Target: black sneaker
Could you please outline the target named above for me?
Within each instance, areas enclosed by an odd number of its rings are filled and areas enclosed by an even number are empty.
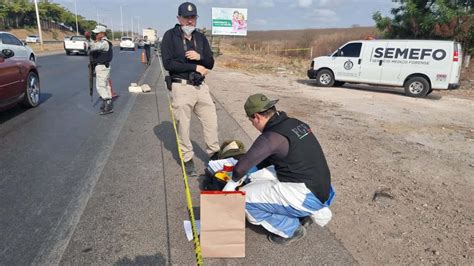
[[[196,170],[195,172],[195,168],[193,160],[192,159],[184,163],[184,165],[186,170],[186,174],[191,177],[196,177],[198,176]]]
[[[292,237],[290,238],[286,238],[273,234],[268,235],[268,240],[273,243],[276,244],[286,246],[293,242],[295,242],[303,238],[306,234],[306,230],[303,226],[299,226]]]
[[[311,217],[312,216],[308,216],[300,218],[300,224],[304,227],[306,228],[313,224],[314,222]]]

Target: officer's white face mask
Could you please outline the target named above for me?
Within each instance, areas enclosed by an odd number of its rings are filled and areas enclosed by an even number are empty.
[[[194,32],[195,28],[194,26],[187,25],[185,26],[181,26],[181,28],[186,36],[189,36]]]

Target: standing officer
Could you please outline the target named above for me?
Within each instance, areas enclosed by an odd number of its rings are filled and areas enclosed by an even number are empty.
[[[92,32],[96,34],[95,37],[95,41],[91,43],[90,47],[91,59],[91,64],[95,65],[96,81],[96,88],[98,93],[102,99],[102,103],[99,114],[103,115],[108,114],[113,112],[112,92],[109,81],[110,73],[110,63],[113,57],[112,44],[106,37],[106,27],[98,24]]]
[[[144,36],[144,48],[146,56],[147,64],[148,65],[152,64],[151,63],[150,61],[151,59],[151,43],[148,39],[148,36]]]
[[[206,147],[206,151],[213,160],[219,150],[218,131],[216,109],[207,85],[204,80],[209,71],[214,65],[213,55],[207,39],[203,34],[196,30],[197,12],[196,6],[192,3],[186,2],[179,6],[177,19],[179,23],[165,33],[162,40],[161,49],[164,67],[168,70],[172,81],[172,102],[173,112],[177,121],[180,148],[183,154],[187,174],[191,176],[197,176],[194,166],[193,159],[194,154],[192,144],[190,140],[190,119],[193,112],[196,114],[202,125]]]

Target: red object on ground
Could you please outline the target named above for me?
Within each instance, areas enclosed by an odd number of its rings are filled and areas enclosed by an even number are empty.
[[[112,83],[110,78],[108,81],[111,89],[112,98],[115,98],[119,96],[113,89]]]

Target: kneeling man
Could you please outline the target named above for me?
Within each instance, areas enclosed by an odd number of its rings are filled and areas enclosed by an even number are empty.
[[[252,178],[250,183],[240,189],[246,191],[246,213],[248,221],[253,224],[261,225],[272,234],[267,237],[273,243],[287,245],[304,237],[306,233],[305,226],[314,222],[322,226],[330,221],[332,214],[329,208],[334,196],[334,192],[331,187],[330,172],[322,149],[311,129],[307,124],[297,119],[288,117],[284,112],[276,110],[275,104],[279,100],[270,100],[263,93],[249,96],[244,106],[247,115],[254,127],[262,133],[255,141],[246,154],[242,156],[234,168],[231,181],[224,190],[232,190],[252,167],[256,166],[260,169],[267,167],[261,175],[266,178]],[[251,177],[260,175],[256,171]]]

